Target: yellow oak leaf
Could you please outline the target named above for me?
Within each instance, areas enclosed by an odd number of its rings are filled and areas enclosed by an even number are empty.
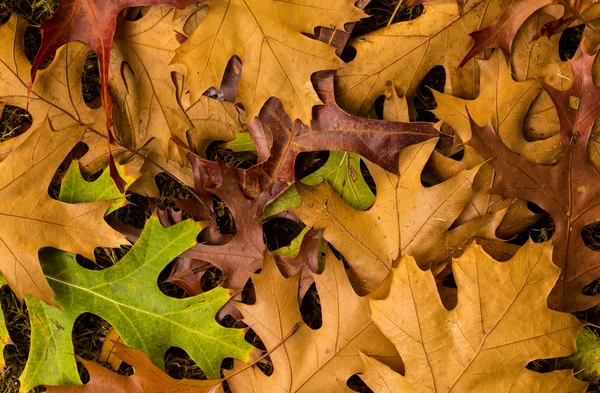
[[[461,256],[453,261],[453,270],[458,290],[458,303],[450,312],[442,305],[432,273],[421,270],[410,255],[403,257],[391,275],[388,294],[383,299],[371,299],[372,318],[382,331],[395,345],[405,363],[405,375],[400,375],[370,356],[362,356],[365,369],[361,377],[375,393],[451,392],[528,393],[585,392],[587,384],[574,378],[572,370],[561,370],[548,373],[539,373],[526,369],[527,364],[535,359],[567,356],[576,350],[575,341],[583,326],[574,316],[549,309],[546,298],[559,277],[560,269],[552,263],[552,243],[536,243],[529,241],[509,261],[501,263],[486,254],[480,246],[472,243]]]
[[[339,68],[343,63],[335,54],[335,48],[302,34],[313,34],[316,27],[321,26],[343,29],[346,23],[357,21],[366,15],[355,6],[353,0],[304,0],[297,2],[269,0],[208,0],[209,13],[191,36],[177,51],[172,63],[183,63],[187,66],[186,82],[192,101],[196,101],[199,96],[210,87],[220,85],[227,63],[236,54],[241,60],[243,67],[236,100],[243,104],[250,120],[257,116],[264,103],[273,95],[281,100],[286,111],[292,119],[298,118],[306,124],[310,123],[312,107],[321,103],[311,83],[311,76],[314,72]]]

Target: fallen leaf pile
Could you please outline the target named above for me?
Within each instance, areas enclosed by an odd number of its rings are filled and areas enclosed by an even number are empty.
[[[395,0],[389,20],[362,36],[351,32],[368,21],[379,0],[297,1],[263,0],[62,0],[52,17],[36,27],[14,12],[0,27],[0,109],[25,111],[30,117],[30,128],[0,136],[0,284],[27,307],[29,353],[15,389],[24,393],[43,386],[49,392],[274,392],[399,392],[575,393],[598,381],[598,327],[583,320],[599,308],[600,250],[595,236],[600,218],[600,131],[596,122],[600,114],[600,2],[589,0]],[[74,340],[81,315],[95,314],[112,327],[104,341],[100,364],[81,355]],[[206,380],[175,379],[165,360],[172,347],[184,352]],[[93,53],[98,64],[100,91],[97,106],[84,100],[84,69]],[[13,344],[13,313],[4,311],[0,326],[0,350]],[[26,29],[40,28],[42,41],[33,63],[26,56]],[[436,71],[438,80],[433,89],[423,85]],[[0,351],[2,370],[12,361]]]

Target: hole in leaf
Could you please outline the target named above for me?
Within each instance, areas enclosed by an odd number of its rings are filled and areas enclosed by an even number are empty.
[[[201,287],[204,292],[208,291],[217,287],[222,284],[225,278],[223,273],[220,269],[216,268],[211,268],[207,270],[201,279]]]
[[[24,40],[24,53],[30,64],[33,64],[34,61],[42,42],[41,33],[39,27],[29,26],[25,29]],[[48,67],[52,62],[55,57],[55,53],[53,53],[40,65],[39,70],[42,70]]]
[[[82,95],[87,106],[93,109],[99,108],[101,105],[101,77],[100,77],[98,60],[96,54],[92,52],[88,56],[84,64],[84,68],[82,76]]]
[[[137,194],[131,194],[126,196],[129,204],[119,209],[114,213],[119,220],[124,224],[140,229],[144,227],[146,220],[151,216],[151,212],[147,198]]]
[[[87,145],[82,142],[78,142],[73,148],[65,158],[59,166],[55,172],[52,180],[49,185],[48,190],[48,195],[54,199],[58,200],[60,192],[60,188],[62,183],[62,180],[72,161],[72,160],[81,158],[88,150]]]
[[[295,172],[296,179],[301,179],[315,172],[325,164],[329,157],[329,151],[318,151],[314,152],[303,152],[299,154],[296,158],[294,170]]]
[[[586,246],[595,251],[600,251],[600,222],[595,222],[584,227],[581,232],[581,235]]]
[[[94,253],[96,260],[95,262],[88,259],[78,254],[76,256],[76,261],[80,266],[90,270],[102,270],[114,266],[129,250],[132,247],[126,245],[121,248],[105,248],[99,247],[95,248]]]
[[[267,350],[264,344],[258,335],[253,330],[249,328],[245,336],[245,340],[254,346],[262,351],[266,351]],[[268,376],[272,375],[274,370],[274,366],[269,354],[269,356],[267,356],[261,361],[257,363],[257,367],[266,375]]]
[[[357,50],[353,47],[348,45],[343,48],[340,58],[346,63],[351,61],[355,58],[357,54]]]
[[[443,286],[450,288],[457,288],[457,285],[455,281],[453,273],[451,273],[447,276],[446,276],[442,282]]]
[[[362,393],[373,393],[373,392],[365,383],[360,377],[358,374],[354,374],[348,379],[347,384],[347,385],[351,390]]]
[[[372,109],[373,110],[375,114],[377,119],[381,119],[380,120],[384,118],[384,109],[385,97],[386,96],[382,95],[375,99]],[[367,117],[369,117],[368,114]]]
[[[437,104],[431,91],[431,89],[441,92],[443,92],[446,79],[446,74],[443,66],[438,65],[431,69],[424,78],[419,87],[413,101],[417,114],[417,121],[434,122],[438,120],[431,111],[437,107]]]
[[[192,379],[197,380],[206,379],[206,377],[202,371],[198,366],[191,358],[186,351],[178,347],[172,347],[167,350],[164,358],[165,368],[165,372],[172,377],[178,379]]]
[[[4,105],[0,119],[0,142],[3,142],[19,135],[20,135],[29,129],[32,123],[32,115],[27,111],[25,109],[9,105]]]
[[[553,359],[538,359],[528,363],[526,367],[527,369],[540,373],[547,373],[555,370],[554,366],[555,360]]]
[[[375,195],[377,195],[376,183],[375,182],[367,166],[361,158],[360,165],[361,173],[365,182],[369,188],[371,192]]]
[[[22,373],[26,363],[30,346],[30,322],[25,301],[21,303],[7,284],[0,289],[2,309],[6,323],[7,329],[12,340],[15,345],[7,345],[4,350],[6,364],[3,379],[12,385]]]
[[[575,54],[580,44],[585,24],[580,25],[576,26],[565,29],[562,33],[559,42],[559,55],[562,61],[566,61],[572,58]]]
[[[304,322],[312,329],[315,330],[321,328],[322,324],[322,313],[319,294],[316,288],[316,284],[314,282],[309,288],[306,293],[301,303],[300,311]]]
[[[365,8],[365,12],[371,16],[358,22],[352,33],[352,37],[358,37],[382,28],[386,27],[399,1],[405,1],[403,0],[372,0]],[[401,5],[392,21],[392,23],[402,22],[412,20],[420,16],[424,9],[423,5],[419,5],[412,7],[404,7]]]
[[[600,278],[594,280],[585,286],[582,291],[583,294],[589,296],[594,296],[600,293]]]
[[[265,222],[263,225],[263,236],[268,249],[272,251],[282,247],[287,246],[297,237],[305,226],[304,224],[285,218],[275,218]]]
[[[514,238],[508,241],[512,244],[523,245],[528,241],[530,237],[535,243],[543,242],[547,241],[551,239],[554,233],[554,222],[550,215],[546,215],[543,217],[530,227],[520,233]],[[543,210],[540,211],[544,212]]]
[[[170,297],[179,299],[184,298],[190,297],[190,295],[181,287],[169,281],[167,281],[171,271],[172,271],[173,265],[176,261],[171,261],[161,272],[157,280],[157,284],[162,293]]]
[[[215,141],[210,143],[205,152],[206,156],[209,160],[215,161],[219,159],[225,162],[225,165],[237,167],[235,168],[247,169],[254,165],[256,165],[258,161],[257,155],[253,152],[248,151],[244,152],[234,152],[231,150],[224,147],[224,141]]]
[[[215,214],[216,222],[218,229],[221,234],[232,234],[236,233],[236,228],[234,218],[230,210],[221,199],[213,195],[213,209]]]
[[[84,313],[77,318],[73,326],[72,337],[75,355],[87,360],[96,362],[106,367],[111,367],[109,365],[98,360],[100,355],[103,343],[112,326],[104,319],[92,313]],[[78,364],[81,380],[85,383],[89,381],[89,375],[84,366]]]

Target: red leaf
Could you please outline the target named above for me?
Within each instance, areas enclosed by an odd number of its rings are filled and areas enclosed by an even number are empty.
[[[107,130],[112,126],[112,105],[108,92],[108,78],[110,55],[117,22],[117,17],[122,10],[129,7],[146,6],[167,6],[182,8],[195,0],[63,0],[53,16],[53,17],[41,23],[42,43],[31,69],[31,87],[36,76],[37,71],[43,62],[60,47],[72,41],[81,41],[87,44],[94,50],[98,57],[102,85],[101,92],[101,98],[106,114]]]

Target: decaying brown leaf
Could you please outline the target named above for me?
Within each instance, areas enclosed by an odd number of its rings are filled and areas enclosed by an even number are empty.
[[[551,215],[554,221],[555,229],[553,240],[555,244],[554,261],[564,272],[549,300],[559,310],[583,310],[599,303],[598,296],[587,296],[582,293],[583,288],[597,277],[599,271],[598,254],[584,243],[581,232],[585,226],[598,221],[599,192],[597,172],[588,159],[588,144],[594,122],[600,111],[600,89],[594,85],[591,74],[591,68],[595,57],[583,50],[578,60],[571,62],[574,81],[569,89],[561,91],[546,85],[544,87],[554,102],[558,111],[561,125],[560,140],[563,151],[555,165],[549,166],[536,165],[512,152],[496,137],[491,126],[481,127],[475,124],[471,144],[485,156],[491,159],[497,174],[492,192],[507,197],[521,198],[533,202]]]

